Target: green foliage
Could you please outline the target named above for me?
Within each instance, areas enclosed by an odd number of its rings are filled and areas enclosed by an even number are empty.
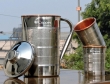
[[[105,67],[106,70],[110,70],[110,48],[107,48],[106,52],[106,56]]]
[[[83,53],[81,45],[79,48],[77,48],[75,53],[74,54],[70,54],[68,57],[68,55],[64,55],[63,59],[65,59],[66,64],[67,68],[71,69],[75,69],[79,70],[83,69]]]
[[[107,48],[106,51],[105,57],[106,55],[105,60],[106,60],[105,63],[105,69],[108,70],[110,69],[110,40],[108,35],[107,33],[104,37],[107,47],[105,48]]]
[[[74,38],[72,39],[75,39],[80,45],[81,43],[81,42],[78,37],[75,31],[72,37]]]

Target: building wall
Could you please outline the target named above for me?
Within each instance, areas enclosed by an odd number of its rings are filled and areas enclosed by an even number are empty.
[[[5,58],[5,57],[7,53],[9,49],[10,51],[10,48],[17,42],[13,41],[0,41],[0,58]]]
[[[13,28],[13,38],[16,38],[21,39],[22,33],[22,28],[20,27],[18,28]]]

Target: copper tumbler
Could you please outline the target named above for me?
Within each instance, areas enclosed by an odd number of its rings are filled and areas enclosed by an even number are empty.
[[[96,22],[96,19],[93,17],[89,17],[91,18],[87,18],[81,21],[77,24],[76,25],[74,28],[74,30],[78,35],[79,38],[84,46],[87,45],[97,45],[106,46],[105,42],[99,28]]]

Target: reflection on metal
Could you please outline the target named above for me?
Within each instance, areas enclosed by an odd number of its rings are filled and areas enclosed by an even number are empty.
[[[102,81],[104,82],[100,82],[92,83],[93,84],[110,84],[110,81]]]
[[[110,74],[108,75],[96,76],[91,76],[85,77],[84,75],[83,79],[84,79],[83,83],[80,84],[110,84],[110,80],[109,82],[110,78]]]
[[[89,45],[95,45],[106,46],[105,42],[101,33],[96,22],[96,19],[91,17],[92,18],[88,18],[81,21],[74,27],[74,32],[75,30],[78,35],[81,41],[84,46]]]
[[[108,74],[104,76],[105,75],[101,76],[88,76],[88,77],[83,75],[83,72],[81,71],[79,72],[75,70],[61,70],[61,72],[60,76],[56,77],[20,77],[19,79],[15,78],[11,78],[7,79],[7,77],[1,73],[1,75],[3,75],[2,78],[4,80],[0,80],[0,83],[3,84],[110,84],[110,74]],[[80,77],[80,81],[79,79]]]
[[[4,61],[4,70],[5,74],[9,77],[17,77],[23,75],[31,66],[34,60],[33,52],[34,54],[34,52],[32,47],[30,43],[23,41],[24,42],[19,42],[12,47],[6,56],[5,60]]]
[[[97,82],[100,82],[105,81],[105,75],[101,76],[92,76],[84,77],[84,81],[83,84],[90,84],[88,83],[93,84]]]
[[[17,78],[10,78],[6,80],[5,80],[4,84],[60,84],[60,78],[58,77],[32,77],[26,78],[24,77],[23,81]]]
[[[37,78],[38,77],[31,78],[33,77],[26,78],[25,76],[24,80],[25,84],[60,84],[60,78],[58,77],[39,77]]]
[[[61,16],[55,15],[26,15],[22,16],[22,29],[23,27],[22,31],[23,33],[22,40],[30,42],[34,47],[35,49],[36,54],[34,63],[33,64],[29,71],[24,75],[26,76],[55,76],[59,75],[60,69],[59,71],[60,67],[60,60],[63,56],[67,48],[72,36],[73,30],[72,25],[68,20],[64,19],[61,18]],[[63,21],[64,21],[68,23],[70,27],[70,33],[67,39],[61,54],[61,56],[58,54],[60,53],[59,48],[60,32],[60,22]]]
[[[98,76],[105,75],[105,47],[99,46],[85,46],[83,47],[84,55],[84,72],[85,72],[87,76]]]
[[[7,79],[4,83],[5,84],[26,84],[24,82],[16,78],[11,78]]]

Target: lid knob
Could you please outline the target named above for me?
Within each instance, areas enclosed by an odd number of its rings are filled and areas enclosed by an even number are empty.
[[[10,63],[15,63],[17,61],[18,53],[19,55],[18,51],[12,50],[10,51],[9,52],[8,61],[12,62]]]

